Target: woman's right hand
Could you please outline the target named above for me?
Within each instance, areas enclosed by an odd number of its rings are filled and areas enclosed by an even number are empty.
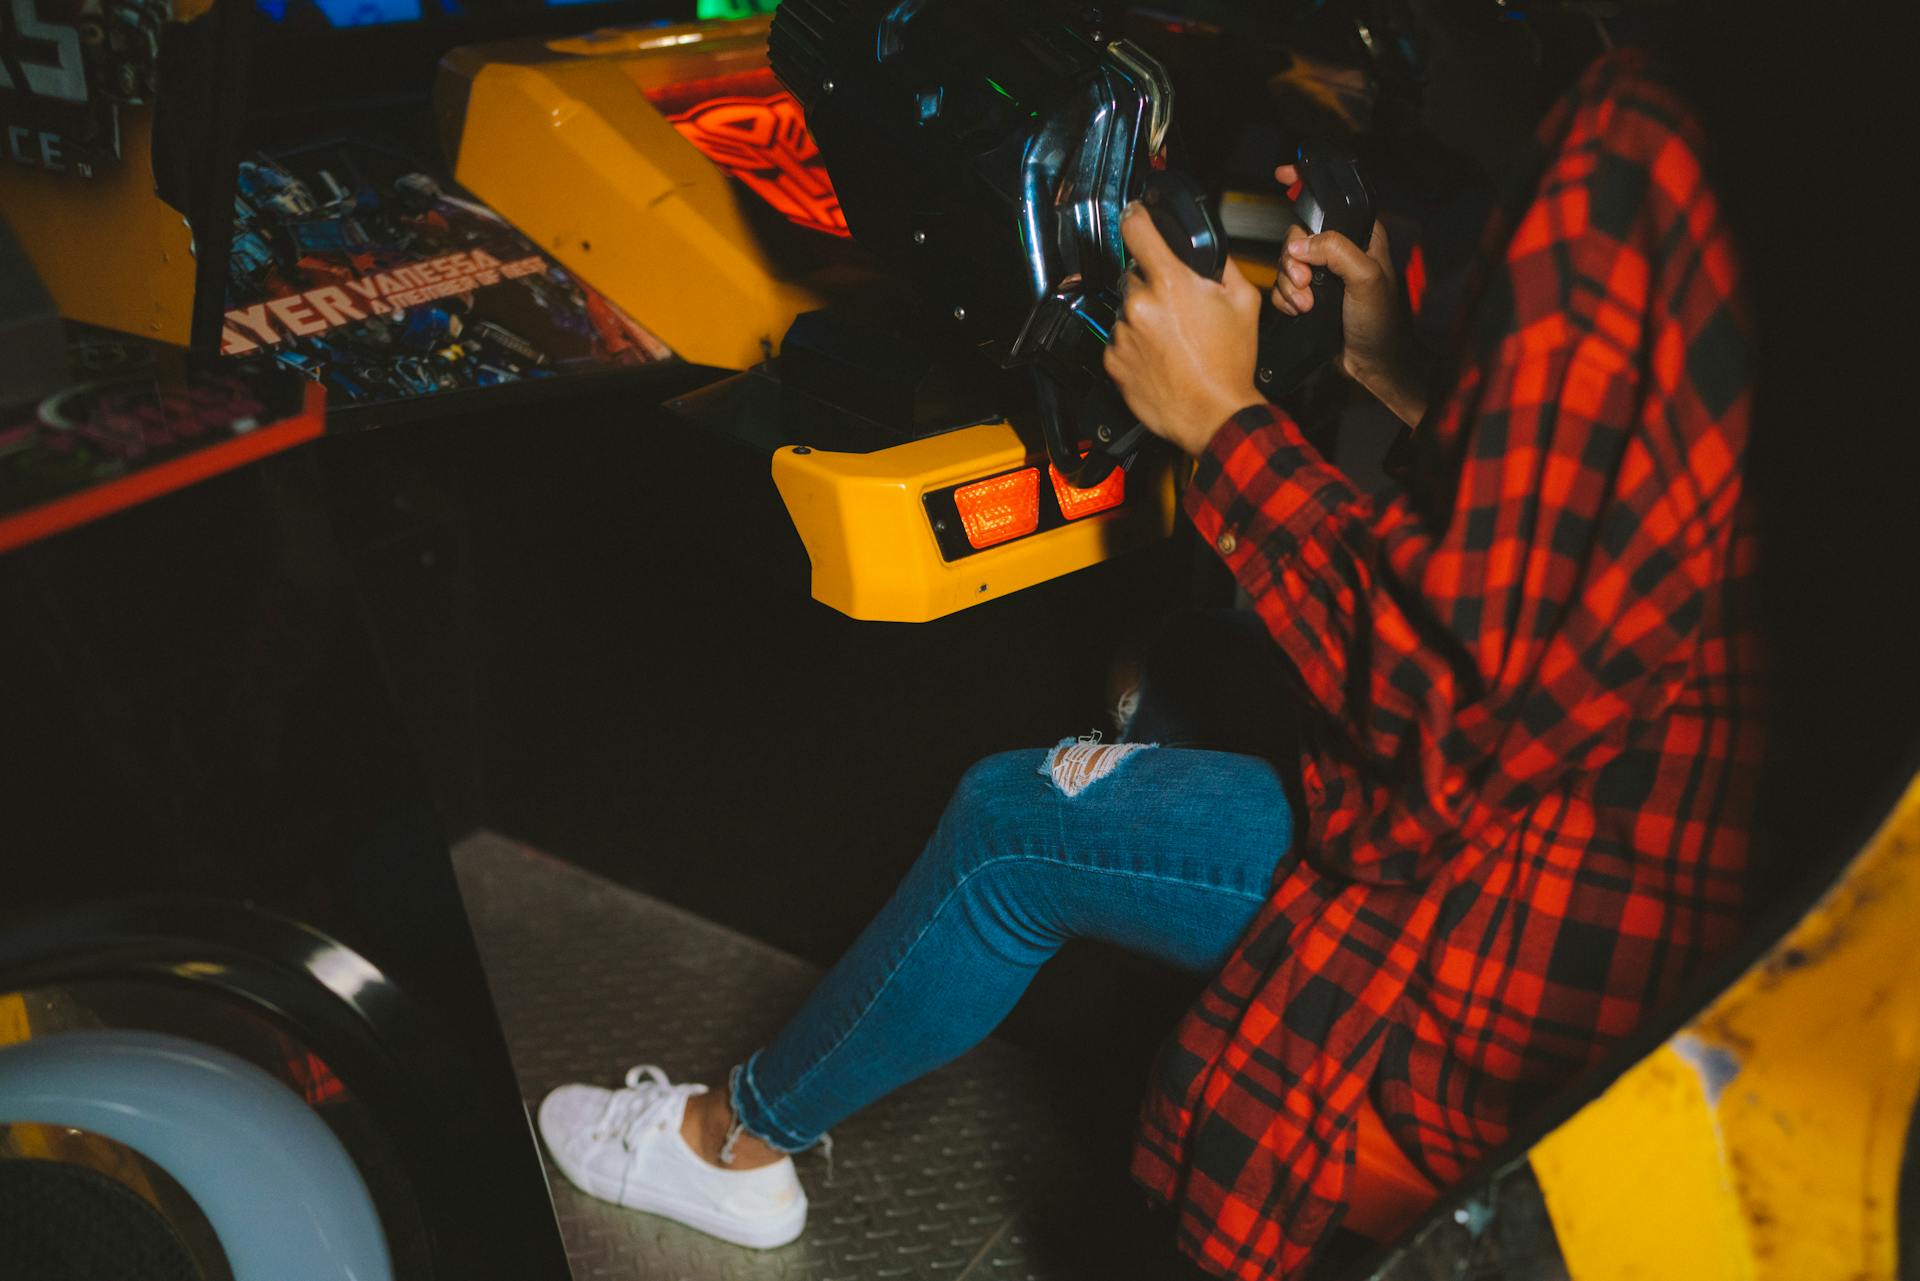
[[[1342,310],[1343,346],[1334,364],[1343,374],[1364,386],[1409,426],[1418,422],[1426,412],[1426,373],[1411,334],[1411,322],[1402,305],[1384,226],[1376,220],[1366,252],[1339,232],[1309,233],[1297,223],[1289,228],[1271,297],[1274,307],[1290,317],[1308,312],[1314,305],[1310,284],[1313,267],[1325,267],[1343,281],[1345,298]],[[1289,188],[1300,179],[1296,165],[1282,165],[1275,170],[1276,179]]]

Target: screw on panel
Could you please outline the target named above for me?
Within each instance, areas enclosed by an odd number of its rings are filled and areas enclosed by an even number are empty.
[[[924,245],[927,241],[927,236],[924,230],[915,230],[912,234],[913,243],[917,245]]]
[[[813,452],[810,447],[802,445],[795,447],[794,452],[797,455],[807,455]]]
[[[956,321],[965,321],[967,314],[964,306],[956,306],[953,310],[953,316]]]
[[[1263,384],[1270,384],[1273,380],[1273,370],[1269,367],[1263,367],[1258,370],[1257,377],[1259,382]]]
[[[831,94],[835,89],[835,82],[831,80],[825,80],[822,85],[822,92],[826,94]]]
[[[1110,427],[1103,424],[1096,429],[1096,437],[1103,444],[1111,442],[1113,433]]]

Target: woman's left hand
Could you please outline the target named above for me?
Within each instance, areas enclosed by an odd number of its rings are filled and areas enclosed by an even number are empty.
[[[1127,280],[1121,317],[1103,363],[1134,414],[1151,431],[1196,457],[1202,453],[1220,427],[1239,410],[1264,401],[1254,385],[1261,295],[1230,260],[1220,283],[1194,273],[1164,241],[1146,210],[1136,203],[1124,215],[1120,230],[1135,264]]]

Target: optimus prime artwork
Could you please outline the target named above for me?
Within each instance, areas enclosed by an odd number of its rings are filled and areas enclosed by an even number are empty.
[[[486,206],[430,174],[406,155],[371,142],[325,143],[278,155],[259,153],[239,166],[222,353],[247,364],[276,364],[324,385],[336,403],[372,403],[658,362],[671,354],[660,341],[545,254]]]

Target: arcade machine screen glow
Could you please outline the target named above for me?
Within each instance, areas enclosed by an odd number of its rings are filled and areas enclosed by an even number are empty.
[[[284,22],[304,8],[318,14],[328,27],[339,29],[421,22],[441,18],[462,18],[474,13],[476,8],[460,0],[254,0],[257,11],[274,22]],[[773,12],[778,0],[696,0],[693,16],[701,20],[730,20]],[[535,0],[546,7],[562,7],[602,3],[606,0]],[[14,0],[15,5],[30,5],[33,0]]]

